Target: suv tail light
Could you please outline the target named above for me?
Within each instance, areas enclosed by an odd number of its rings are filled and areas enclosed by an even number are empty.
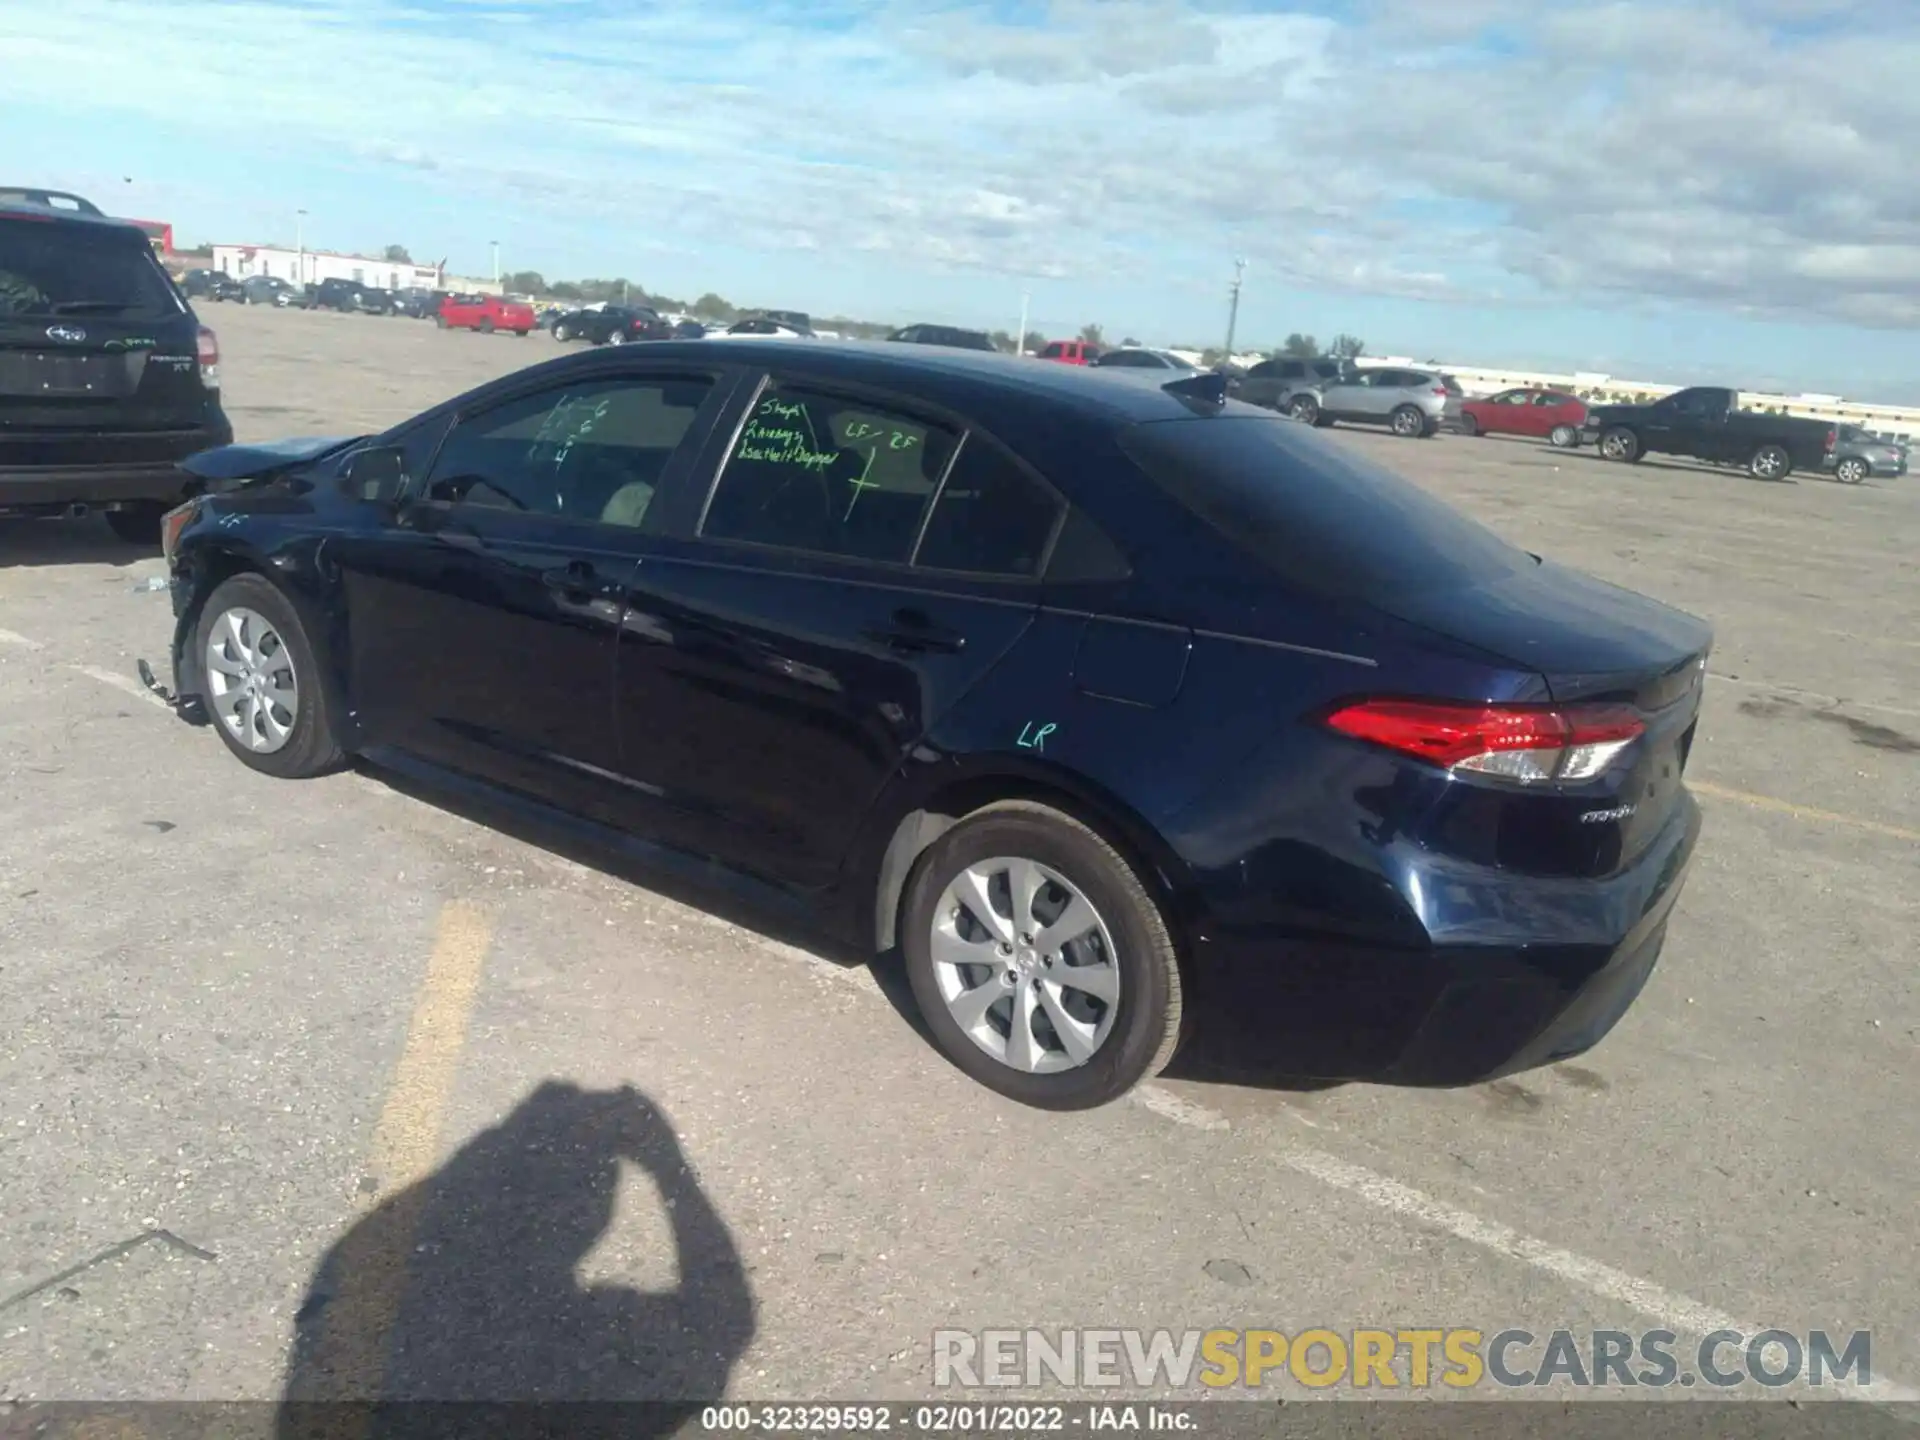
[[[1443,386],[1437,386],[1432,389],[1431,393],[1437,396],[1444,397],[1448,396],[1450,392]]]
[[[1831,426],[1826,433],[1824,448],[1827,452],[1833,451],[1837,445],[1838,435],[1837,428]]]
[[[1587,780],[1599,774],[1644,732],[1644,724],[1630,707],[1607,705],[1558,707],[1377,699],[1348,704],[1327,716],[1324,723],[1336,732],[1426,761],[1444,769],[1492,776],[1527,784]]]
[[[200,374],[204,388],[216,391],[219,387],[219,364],[220,354],[215,333],[210,327],[200,326],[197,337],[197,350]]]

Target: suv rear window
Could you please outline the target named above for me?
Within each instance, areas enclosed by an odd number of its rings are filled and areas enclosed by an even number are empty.
[[[1408,481],[1283,419],[1264,417],[1208,417],[1137,424],[1121,432],[1118,443],[1157,485],[1216,531],[1288,580],[1321,594],[1370,599],[1474,586],[1532,565],[1532,557]]]
[[[0,316],[88,316],[145,319],[175,316],[182,313],[172,287],[142,234],[97,225],[0,218]]]

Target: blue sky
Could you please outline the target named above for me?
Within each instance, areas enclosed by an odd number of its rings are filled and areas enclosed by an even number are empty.
[[[1219,343],[1235,256],[1248,261],[1238,336],[1268,346],[1294,331],[1361,334],[1375,353],[1821,390],[1920,404],[1920,195],[1912,148],[1920,123],[1920,3],[1801,0],[1374,0],[1298,5],[1238,0],[300,0],[66,0],[11,12],[0,41],[0,154],[49,158],[17,179],[87,190],[118,211],[174,221],[184,240],[290,241],[301,208],[309,246],[368,251],[392,242],[479,274],[497,238],[505,267],[573,277],[622,275],[662,291],[901,322],[926,319],[1012,329],[1028,291],[1034,329],[1069,332],[1090,321],[1152,343]]]

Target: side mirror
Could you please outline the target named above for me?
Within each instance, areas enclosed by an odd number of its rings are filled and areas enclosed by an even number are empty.
[[[406,488],[405,452],[397,447],[374,447],[355,452],[348,457],[341,475],[341,486],[347,493],[364,502],[392,507],[398,504]]]

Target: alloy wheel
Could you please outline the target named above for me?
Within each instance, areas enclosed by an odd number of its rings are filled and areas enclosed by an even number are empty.
[[[250,608],[237,607],[224,611],[209,629],[205,657],[209,708],[237,741],[256,753],[271,754],[286,746],[299,715],[299,682],[291,656],[280,635],[265,617]]]
[[[1025,857],[994,857],[973,863],[956,875],[941,895],[931,927],[931,956],[938,990],[954,1022],[981,1050],[1016,1071],[1035,1074],[1056,1073],[1088,1064],[1109,1038],[1118,1012],[1121,982],[1111,931],[1092,903],[1060,872]]]
[[[1857,458],[1851,457],[1840,462],[1836,472],[1837,476],[1844,484],[1860,484],[1866,477],[1868,468],[1865,462]]]
[[[1409,437],[1419,434],[1423,427],[1423,419],[1420,413],[1411,407],[1405,407],[1395,412],[1392,418],[1392,428],[1395,433],[1404,437]]]

